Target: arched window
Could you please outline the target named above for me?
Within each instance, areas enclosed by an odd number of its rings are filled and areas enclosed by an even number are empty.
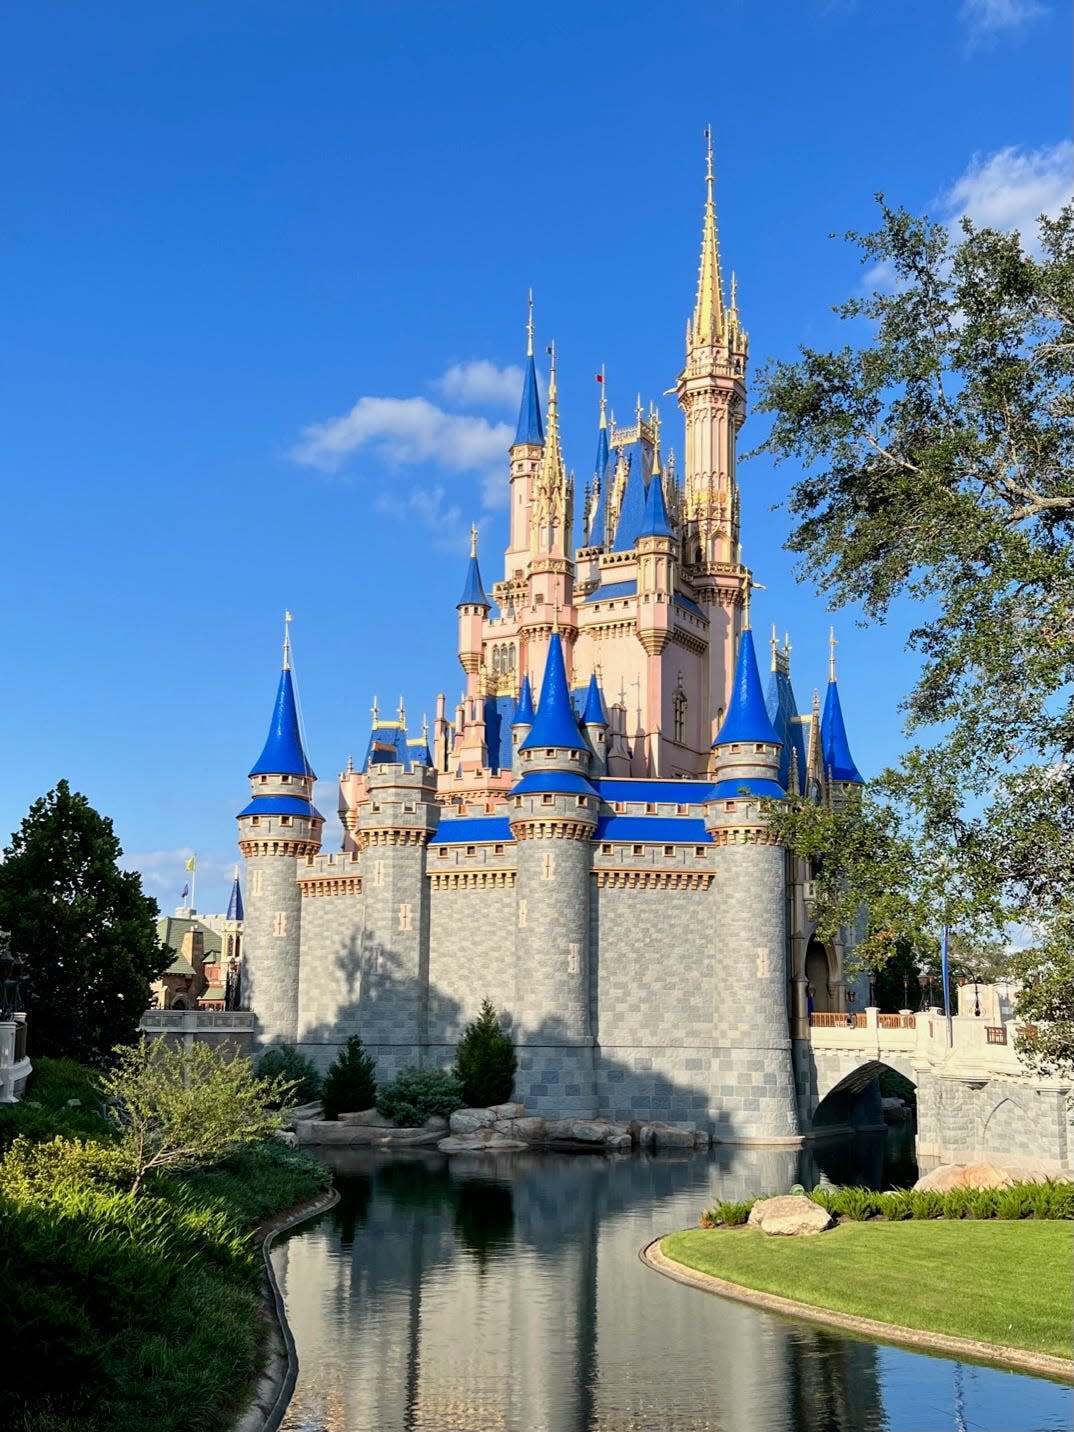
[[[514,645],[511,645],[508,649],[508,668],[511,673],[514,673],[516,666],[516,651]]]
[[[499,646],[494,646],[492,657],[492,670],[494,675],[499,675],[501,667],[501,656]]]
[[[674,741],[679,744],[685,744],[687,701],[685,694],[680,687],[675,692],[673,696]]]

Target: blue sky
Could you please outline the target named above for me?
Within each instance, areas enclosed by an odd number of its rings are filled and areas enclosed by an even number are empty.
[[[264,738],[277,676],[282,611],[289,606],[308,743],[327,814],[334,775],[365,746],[372,695],[391,707],[402,692],[414,726],[440,690],[458,696],[454,611],[471,519],[481,523],[484,572],[493,577],[504,543],[505,441],[524,344],[526,288],[535,289],[539,345],[557,340],[565,450],[582,486],[593,464],[599,365],[620,416],[673,385],[694,290],[703,192],[703,126],[715,128],[718,208],[725,265],[736,269],[753,362],[839,339],[830,307],[862,283],[856,252],[828,234],[872,225],[876,189],[910,208],[1023,228],[1070,192],[1069,6],[1040,0],[771,0],[604,7],[237,1],[176,5],[35,0],[0,15],[0,119],[5,137],[0,263],[5,340],[0,360],[4,489],[5,684],[0,838],[16,827],[32,800],[64,776],[114,821],[125,850],[165,909],[177,903],[184,859],[198,851],[200,909],[223,908],[247,773]],[[790,629],[799,702],[824,680],[828,613],[792,573],[778,501],[793,474],[758,461],[742,466],[744,556],[767,589],[754,598],[754,627]],[[904,612],[884,630],[862,630],[838,614],[841,689],[855,758],[867,774],[897,756],[902,740],[898,701],[913,679]],[[663,398],[666,442],[681,448],[680,415]],[[744,447],[764,435],[759,419],[744,429]]]

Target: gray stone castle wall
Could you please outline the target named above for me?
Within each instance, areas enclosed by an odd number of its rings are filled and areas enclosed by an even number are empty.
[[[513,1026],[518,1011],[515,949],[517,910],[514,887],[505,885],[482,888],[457,887],[432,891],[430,899],[429,1013],[429,1062],[450,1064],[464,1027],[476,1018],[483,998],[488,997],[502,1018],[509,1014]]]
[[[248,856],[246,864],[246,902],[244,932],[245,952],[242,989],[242,1006],[257,1013],[257,1023],[254,1038],[257,1048],[274,1042],[295,1043],[299,1008],[299,950],[301,919],[301,898],[296,879],[298,862],[294,856]]]
[[[360,972],[359,1018],[362,1038],[369,1053],[377,1059],[379,1080],[386,1083],[403,1067],[420,1062],[419,1053],[428,1042],[429,897],[424,847],[408,844],[376,844],[362,852],[364,918],[358,937]]]
[[[302,901],[300,1004],[298,1038],[302,1048],[322,1070],[333,1060],[340,1044],[353,1035],[362,1036],[361,1001],[362,995],[361,960],[364,895],[331,895],[305,896]]]

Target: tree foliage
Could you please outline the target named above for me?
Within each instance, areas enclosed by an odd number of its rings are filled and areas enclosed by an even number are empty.
[[[110,1116],[120,1132],[122,1146],[130,1160],[133,1173],[132,1191],[136,1193],[146,1173],[154,1169],[174,1171],[205,1166],[244,1145],[263,1139],[281,1126],[281,1116],[275,1111],[293,1086],[282,1076],[270,1081],[258,1078],[247,1059],[233,1056],[229,1050],[198,1043],[174,1049],[162,1038],[118,1050],[116,1066],[101,1079],[104,1092],[111,1101]]]
[[[1049,932],[1074,895],[1074,220],[1074,207],[1040,221],[1039,256],[1012,235],[962,222],[960,234],[881,202],[881,226],[873,233],[848,235],[888,284],[835,310],[854,326],[855,341],[830,353],[804,347],[795,361],[772,362],[762,375],[760,408],[774,417],[762,450],[804,466],[787,500],[794,524],[788,544],[834,607],[858,603],[866,618],[884,620],[897,602],[912,601],[917,620],[908,643],[921,659],[918,679],[904,702],[912,744],[898,768],[882,773],[855,818],[788,812],[783,831],[796,849],[818,840],[818,824],[853,893],[863,848],[879,862],[890,888],[905,893],[906,935],[918,938],[930,926],[960,922],[967,942],[998,936],[1008,921],[1030,919],[1039,935],[1038,996],[1062,993]]]
[[[455,1073],[437,1068],[421,1068],[410,1066],[400,1071],[395,1080],[381,1091],[377,1099],[377,1109],[383,1116],[391,1119],[398,1127],[419,1127],[432,1117],[447,1118],[458,1109],[464,1107],[462,1087]]]
[[[72,1058],[87,1064],[102,1064],[116,1045],[132,1042],[149,999],[149,985],[174,958],[156,935],[157,904],[142,892],[140,875],[117,868],[122,851],[111,824],[63,780],[33,805],[5,851],[0,868],[0,927],[11,933],[11,949],[24,960],[22,991],[34,1054]]]
[[[290,1085],[286,1100],[289,1105],[300,1105],[313,1102],[321,1097],[322,1081],[311,1059],[291,1045],[282,1044],[270,1046],[261,1056],[256,1064],[259,1077],[270,1080],[281,1078]]]
[[[327,1120],[336,1120],[343,1112],[361,1112],[373,1108],[378,1100],[374,1061],[365,1050],[360,1038],[352,1036],[330,1066],[323,1081],[322,1092],[324,1115]]]
[[[455,1071],[463,1089],[463,1096],[469,1106],[483,1108],[509,1101],[512,1092],[517,1065],[517,1057],[510,1039],[503,1029],[492,1003],[486,997],[482,1003],[478,1019],[468,1025],[457,1047]]]

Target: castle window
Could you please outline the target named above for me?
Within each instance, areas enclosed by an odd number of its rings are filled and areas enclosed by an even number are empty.
[[[260,775],[260,782],[262,785],[266,784],[268,779],[267,775]]]
[[[404,803],[403,808],[403,813],[415,813],[416,808],[414,802]]]
[[[287,916],[286,912],[275,912],[274,917],[273,934],[277,937],[284,937],[287,933]]]
[[[442,847],[437,851],[438,858],[442,860],[447,858],[449,854],[447,847]]]
[[[292,817],[288,816],[281,816],[281,826],[288,827],[292,825]]]
[[[513,673],[516,668],[516,653],[513,644],[508,650],[508,670]]]
[[[642,856],[644,853],[644,846],[636,843],[633,847],[633,856]]]
[[[674,847],[668,845],[664,847],[664,856],[667,858],[674,858]]]
[[[601,855],[612,855],[612,845],[609,843],[603,843],[601,846]]]
[[[476,847],[472,845],[466,846],[466,856],[475,856],[476,852]]]
[[[501,670],[501,654],[499,646],[494,646],[492,656],[492,670],[494,675],[499,675]]]
[[[576,798],[576,805],[581,808],[585,808],[587,805],[587,796],[580,796]]]
[[[260,826],[260,817],[254,815],[251,819],[251,826]]]
[[[542,805],[547,806],[552,806],[554,803],[554,794],[550,793],[544,793],[542,796]]]
[[[504,851],[504,846],[501,844],[494,844],[494,855],[503,855]]]
[[[734,801],[725,801],[725,810],[731,812],[735,811],[735,805]]]
[[[657,805],[654,803],[646,803],[645,809],[645,813],[651,815],[657,813]]]
[[[673,698],[673,711],[674,741],[679,744],[685,744],[687,701],[684,691],[680,688],[675,691]]]
[[[702,858],[706,855],[706,850],[704,846],[697,846],[695,849],[695,858]]]
[[[522,797],[517,795],[514,799],[514,805],[516,809],[520,809],[522,806]]]
[[[555,749],[546,749],[546,757],[551,758],[555,756]]]
[[[280,778],[281,782],[285,784],[290,783],[291,779],[290,775],[286,774],[282,774]]]
[[[688,808],[685,804],[678,804],[676,807],[676,815],[683,815],[687,814]]]
[[[626,810],[626,806],[625,802],[618,801],[613,803],[613,810],[618,814],[624,813]]]

